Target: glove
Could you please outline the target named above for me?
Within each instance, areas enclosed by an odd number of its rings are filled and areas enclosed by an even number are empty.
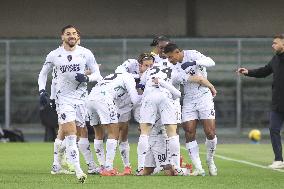
[[[40,106],[43,107],[47,105],[48,104],[49,104],[50,99],[49,98],[49,94],[43,89],[39,91],[40,95]]]
[[[181,65],[181,68],[184,70],[190,66],[196,65],[196,61],[192,61],[194,62],[186,62]]]
[[[56,108],[55,99],[50,100],[50,104],[49,102],[51,108],[54,110],[56,110]]]
[[[139,84],[140,82],[140,78],[134,78],[136,83]]]
[[[78,75],[75,76],[75,80],[81,83],[84,82],[88,82],[89,81],[89,77],[85,75],[80,73],[75,73]]]
[[[136,84],[136,88],[139,89],[144,90],[145,89],[145,85],[138,83],[140,84]]]

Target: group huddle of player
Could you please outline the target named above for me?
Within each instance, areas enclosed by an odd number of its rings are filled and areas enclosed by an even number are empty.
[[[138,166],[135,175],[151,175],[164,171],[166,175],[183,175],[204,176],[205,172],[201,164],[198,145],[195,139],[197,123],[201,121],[206,136],[207,162],[209,174],[213,176],[217,175],[217,169],[214,162],[214,157],[217,141],[215,130],[215,114],[213,98],[217,93],[214,87],[207,79],[206,67],[215,66],[215,61],[195,50],[182,50],[174,43],[164,36],[159,36],[154,39],[151,45],[153,48],[151,53],[141,53],[137,59],[129,59],[119,65],[113,73],[102,78],[98,65],[91,51],[79,45],[80,41],[80,32],[71,24],[62,29],[61,37],[63,44],[48,54],[38,79],[41,104],[45,105],[49,102],[49,98],[55,100],[59,126],[58,134],[54,144],[54,159],[51,174],[63,173],[68,174],[75,173],[79,181],[83,183],[87,177],[81,168],[79,160],[79,150],[83,156],[87,165],[89,174],[99,174],[103,176],[128,175],[133,174],[129,156],[130,147],[128,141],[128,123],[132,115],[139,124],[140,134],[137,149]],[[181,123],[185,132],[186,147],[194,167],[194,171],[180,165],[180,142],[176,127]],[[88,119],[95,132],[94,147],[98,162],[98,166],[95,162],[90,146],[87,129],[85,124]],[[124,166],[123,172],[119,173],[113,164],[117,147],[120,151]],[[48,73],[53,69],[53,77],[50,98],[45,89]],[[90,93],[87,92],[87,82],[96,82]],[[182,108],[180,99],[181,95],[180,88],[181,84],[184,89]],[[104,148],[105,129],[107,133],[106,152]]]

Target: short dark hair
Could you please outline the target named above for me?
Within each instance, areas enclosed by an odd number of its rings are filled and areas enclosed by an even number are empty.
[[[137,60],[139,64],[142,64],[144,60],[151,60],[152,58],[153,62],[155,60],[154,56],[150,53],[144,53],[140,54]]]
[[[279,38],[280,39],[284,39],[284,34],[275,34],[277,35],[274,35],[273,39],[274,37],[274,39]]]
[[[149,45],[151,46],[154,47],[152,46],[157,46],[160,41],[163,41],[170,42],[170,39],[165,36],[162,35],[158,36],[154,37],[154,38],[151,44]]]
[[[165,54],[171,52],[176,51],[174,50],[179,49],[177,45],[174,43],[168,43],[164,48],[164,50],[163,50]]]
[[[61,34],[64,34],[65,30],[70,28],[74,28],[77,32],[79,36],[81,36],[81,32],[73,25],[68,25],[64,26],[61,30]]]

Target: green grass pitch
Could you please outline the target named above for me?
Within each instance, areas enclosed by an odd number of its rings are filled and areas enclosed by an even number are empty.
[[[207,175],[204,177],[185,177],[179,176],[171,177],[162,175],[141,177],[135,176],[125,176],[103,177],[96,175],[89,175],[86,183],[82,184],[78,183],[74,175],[51,175],[50,170],[53,158],[53,143],[0,143],[0,189],[21,188],[25,188],[29,189],[33,188],[38,189],[44,188],[48,189],[95,188],[101,189],[116,188],[124,189],[125,188],[145,189],[160,188],[174,188],[178,189],[183,188],[205,188],[209,189],[216,188],[220,189],[225,188],[235,188],[239,189],[250,188],[262,188],[266,189],[271,188],[284,188],[284,168],[282,172],[263,168],[234,161],[221,159],[220,156],[242,161],[249,162],[265,166],[271,163],[273,157],[273,153],[270,144],[221,144],[217,146],[217,156],[215,160],[218,170],[218,176],[214,177],[208,176],[208,171],[204,161],[205,157],[205,150],[204,145],[200,145],[201,158]],[[137,161],[136,150],[136,144],[132,144],[130,157],[133,169],[135,169]],[[115,160],[115,167],[122,169],[122,161],[118,153]],[[184,157],[188,162],[188,156],[186,150],[182,147],[181,152]],[[82,160],[82,156],[80,156],[82,168],[86,171],[86,166]]]

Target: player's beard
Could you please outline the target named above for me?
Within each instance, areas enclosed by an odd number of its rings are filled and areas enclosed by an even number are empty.
[[[72,48],[76,45],[78,40],[75,39],[77,38],[67,38],[69,39],[65,40],[65,44],[66,44],[71,48]]]

